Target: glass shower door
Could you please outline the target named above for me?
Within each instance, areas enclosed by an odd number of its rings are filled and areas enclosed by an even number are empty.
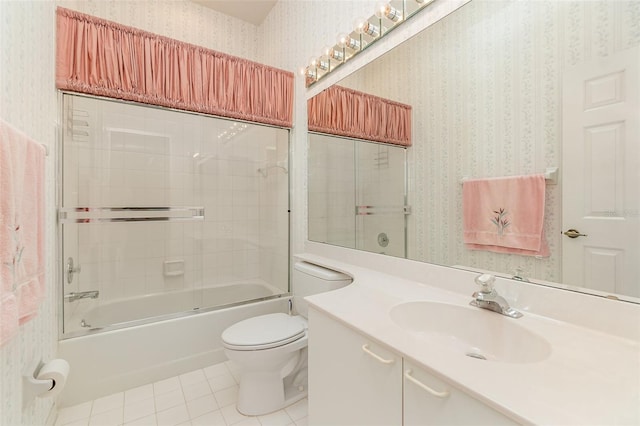
[[[62,240],[64,337],[69,337],[93,330],[125,326],[172,315],[180,315],[288,293],[288,130],[122,102],[64,94],[64,127],[62,149],[62,196],[59,212]]]

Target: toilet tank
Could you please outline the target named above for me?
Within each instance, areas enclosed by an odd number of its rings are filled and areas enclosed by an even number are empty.
[[[306,318],[308,317],[308,308],[304,297],[333,290],[344,287],[352,282],[352,278],[346,274],[313,264],[302,261],[294,263],[294,269],[292,279],[292,283],[294,298],[293,305],[298,314]]]

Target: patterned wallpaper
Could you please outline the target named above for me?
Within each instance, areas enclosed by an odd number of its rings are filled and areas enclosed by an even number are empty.
[[[371,66],[341,82],[355,89],[367,91],[412,105],[414,114],[414,139],[410,195],[414,213],[410,218],[411,258],[445,265],[460,265],[514,274],[519,267],[526,276],[557,282],[561,280],[562,185],[547,185],[545,231],[553,255],[546,259],[466,250],[462,243],[462,191],[460,178],[539,173],[552,166],[562,166],[562,74],[567,66],[640,44],[640,3],[636,1],[515,2],[475,0],[433,26],[418,40],[401,46]],[[401,57],[402,67],[396,66]]]
[[[195,3],[187,1],[163,0],[146,1],[132,0],[107,0],[99,1],[77,0],[58,0],[57,5],[140,29],[240,57],[255,60],[258,51],[257,36],[257,30],[255,26],[242,20],[225,15]]]
[[[53,28],[54,4],[46,2],[11,2],[1,1],[0,6],[0,117],[36,140],[53,148],[55,142],[56,98],[54,90],[54,57]],[[20,334],[0,349],[0,425],[35,425],[44,424],[54,402],[49,399],[38,399],[22,411],[21,374],[35,359],[49,360],[55,357],[57,340],[57,329],[53,254],[55,249],[55,226],[53,214],[46,216],[47,279],[47,293],[37,317],[20,327]],[[53,212],[55,203],[54,168],[54,152],[46,160],[46,204],[48,211]]]

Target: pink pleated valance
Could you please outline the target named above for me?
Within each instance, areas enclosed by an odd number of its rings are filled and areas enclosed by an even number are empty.
[[[310,131],[314,131],[406,146],[411,146],[411,106],[399,103],[365,93],[338,86],[333,86],[308,100],[308,127]]]
[[[56,87],[60,89],[133,101],[287,127],[292,127],[294,73],[292,73],[236,57],[157,35],[63,8],[57,8],[57,21]]]

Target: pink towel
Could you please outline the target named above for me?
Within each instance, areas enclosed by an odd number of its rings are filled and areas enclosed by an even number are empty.
[[[0,346],[16,334],[20,325],[37,315],[39,305],[44,296],[44,171],[45,151],[43,147],[0,119]]]
[[[545,183],[544,174],[537,175],[468,180],[463,182],[463,222],[464,242],[469,249],[534,256],[549,256],[549,249],[544,237]]]

